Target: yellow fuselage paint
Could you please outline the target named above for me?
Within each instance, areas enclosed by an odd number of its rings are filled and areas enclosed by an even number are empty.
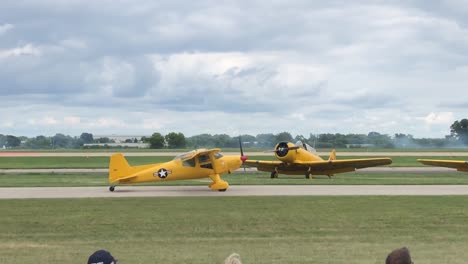
[[[132,169],[137,172],[135,173],[136,177],[131,178],[127,180],[122,180],[121,183],[134,183],[151,182],[164,181],[181,180],[205,178],[210,177],[210,175],[230,173],[238,169],[242,164],[242,162],[238,156],[224,156],[217,159],[213,159],[213,162],[200,163],[196,158],[194,166],[184,163],[182,159],[178,159],[163,163],[154,164],[139,166],[133,166]]]

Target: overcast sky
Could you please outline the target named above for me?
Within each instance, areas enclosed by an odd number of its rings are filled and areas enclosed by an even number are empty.
[[[164,134],[173,131],[182,132],[187,136],[204,133],[249,134],[290,131],[293,135],[315,133],[365,133],[375,131],[386,134],[405,133],[420,137],[442,137],[450,133],[449,126],[456,120],[468,117],[468,4],[461,0],[433,1],[203,1],[151,1],[7,0],[0,3],[0,133],[31,136],[61,133],[73,135],[89,132],[96,134],[146,135],[157,131]]]

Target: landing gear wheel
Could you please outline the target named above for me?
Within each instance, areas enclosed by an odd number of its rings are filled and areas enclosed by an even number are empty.
[[[273,179],[274,178],[278,178],[278,173],[276,171],[272,171],[274,172],[271,172],[271,178]]]
[[[115,186],[110,186],[109,189],[110,192],[113,192],[115,190]]]
[[[310,172],[306,172],[305,177],[306,179],[310,179]]]
[[[221,189],[217,190],[220,192],[224,192],[228,189]]]

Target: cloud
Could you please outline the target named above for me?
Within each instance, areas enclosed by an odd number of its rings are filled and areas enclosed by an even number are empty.
[[[41,52],[39,48],[31,44],[30,44],[23,45],[25,46],[10,49],[2,50],[0,50],[0,59],[3,59],[11,57],[26,56],[40,56]]]
[[[90,2],[75,0],[64,3],[56,0],[38,1],[6,2],[0,16],[9,23],[0,25],[0,99],[2,103],[1,116],[10,116],[16,125],[7,130],[22,133],[39,133],[56,129],[78,134],[84,129],[100,131],[124,131],[177,130],[189,133],[213,129],[214,133],[243,130],[268,132],[278,129],[280,123],[285,124],[295,133],[311,131],[334,132],[367,132],[370,128],[389,133],[395,132],[440,136],[446,113],[453,113],[453,120],[464,117],[468,98],[465,85],[468,81],[468,12],[463,2],[451,1],[436,3],[424,1],[394,2],[343,1],[320,2],[309,1],[281,2],[241,1],[219,4],[204,0],[191,3],[183,1],[121,1],[117,3],[106,1]],[[54,117],[56,124],[29,128],[15,120],[33,120],[40,123],[44,116]],[[426,130],[425,123],[441,127],[438,131]],[[211,122],[222,124],[217,128],[207,128]]]
[[[0,25],[0,36],[4,34],[14,28],[15,27],[11,24],[2,24],[4,25]]]
[[[437,113],[431,112],[425,118],[424,116],[424,121],[429,125],[449,125],[454,122],[455,118],[454,119],[454,114],[451,112],[441,112]]]

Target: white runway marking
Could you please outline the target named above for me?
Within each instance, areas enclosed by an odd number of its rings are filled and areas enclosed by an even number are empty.
[[[347,185],[275,185],[273,186],[255,185],[249,186],[232,186],[225,192],[212,191],[207,186],[117,186],[115,192],[108,191],[108,187],[40,187],[0,188],[0,199],[55,198],[91,198],[114,197],[175,197],[200,196],[215,197],[238,196],[360,196],[379,195],[392,196],[399,195],[422,196],[461,195],[468,195],[468,185]]]

